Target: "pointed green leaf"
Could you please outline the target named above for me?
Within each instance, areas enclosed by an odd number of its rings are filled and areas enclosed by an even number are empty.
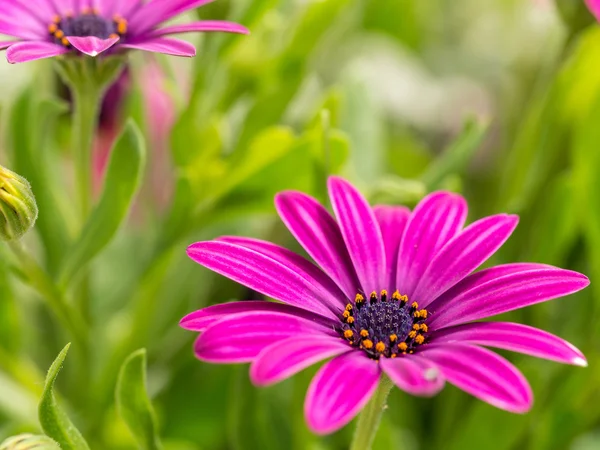
[[[140,448],[147,450],[153,450],[162,448],[157,431],[153,409],[147,394],[146,381],[146,349],[140,349],[129,356],[121,366],[116,388],[116,403],[119,414],[126,424],[136,440]]]
[[[62,409],[58,405],[55,398],[53,390],[55,381],[67,355],[70,345],[69,343],[60,353],[49,369],[47,376],[43,393],[38,408],[38,414],[40,423],[45,434],[55,440],[63,450],[89,450],[89,446],[81,434]]]
[[[103,192],[99,201],[84,227],[80,236],[73,246],[64,264],[61,276],[61,281],[64,285],[75,276],[79,270],[83,267],[108,245],[127,216],[132,201],[139,188],[145,164],[145,148],[143,138],[138,128],[133,121],[129,121],[114,147],[111,157],[105,180]]]

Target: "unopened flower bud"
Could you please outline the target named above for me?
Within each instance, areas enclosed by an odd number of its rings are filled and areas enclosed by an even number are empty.
[[[14,240],[19,238],[33,227],[38,214],[38,209],[29,183],[26,179],[15,173],[1,166],[0,167],[0,239],[9,241]]]
[[[47,436],[27,434],[23,434],[6,439],[0,446],[0,450],[61,450],[58,444]]]

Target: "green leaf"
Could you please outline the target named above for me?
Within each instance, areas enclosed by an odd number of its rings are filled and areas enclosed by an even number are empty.
[[[153,409],[147,394],[146,384],[146,349],[140,349],[131,354],[125,361],[120,370],[116,388],[116,403],[119,414],[125,422],[136,440],[140,448],[152,450],[162,448],[157,432]]]
[[[437,189],[446,177],[452,174],[463,172],[471,160],[471,157],[481,144],[486,134],[488,127],[488,123],[481,123],[476,120],[470,120],[466,122],[461,133],[445,152],[431,164],[421,179],[427,186],[430,191]]]
[[[81,233],[80,237],[74,244],[65,261],[61,276],[62,285],[66,285],[77,273],[82,268],[108,245],[127,216],[132,201],[139,188],[145,164],[145,148],[143,138],[138,128],[133,121],[129,121],[114,147],[105,179],[104,189],[98,204],[90,216]]]
[[[89,450],[89,446],[77,428],[75,427],[66,414],[58,405],[55,398],[53,390],[55,381],[67,355],[70,345],[69,343],[60,353],[49,369],[46,379],[44,390],[38,408],[38,414],[40,423],[45,434],[55,440],[63,450]]]

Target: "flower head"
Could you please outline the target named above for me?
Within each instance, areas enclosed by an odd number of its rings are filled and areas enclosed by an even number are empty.
[[[126,49],[134,49],[190,57],[195,55],[195,49],[191,44],[167,36],[178,33],[219,31],[245,34],[249,31],[239,24],[223,21],[201,21],[178,25],[162,26],[163,23],[185,12],[208,3],[213,0],[38,0],[34,3],[27,0],[0,0],[0,33],[16,39],[0,43],[0,50],[7,49],[8,62],[16,63],[51,57],[73,52],[78,52],[95,57],[108,51],[115,52]]]
[[[384,372],[399,388],[415,395],[432,396],[442,389],[446,381],[499,408],[522,414],[532,406],[532,393],[526,379],[511,363],[484,347],[501,348],[569,364],[587,365],[583,354],[572,345],[549,333],[522,324],[503,322],[476,322],[484,318],[576,292],[590,284],[587,278],[579,273],[534,263],[506,264],[472,273],[504,243],[517,225],[518,217],[502,214],[484,218],[464,227],[468,207],[462,196],[441,191],[426,196],[412,212],[405,207],[379,206],[372,209],[358,191],[343,179],[335,177],[329,179],[329,192],[335,218],[313,198],[295,191],[278,194],[275,205],[283,222],[320,268],[297,254],[268,242],[231,236],[191,245],[187,252],[194,261],[283,303],[248,301],[219,304],[193,313],[182,319],[181,326],[201,333],[194,346],[197,358],[214,363],[252,363],[250,373],[253,383],[266,386],[288,377],[313,364],[329,358],[310,384],[305,403],[306,421],[316,433],[331,433],[348,423],[369,400]]]

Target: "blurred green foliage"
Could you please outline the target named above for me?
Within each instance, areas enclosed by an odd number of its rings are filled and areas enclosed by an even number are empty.
[[[574,296],[507,314],[507,318],[543,328],[568,339],[584,351],[591,366],[580,369],[511,354],[507,355],[529,377],[537,400],[531,413],[523,416],[508,414],[476,400],[450,386],[434,399],[418,399],[393,390],[375,449],[484,449],[585,450],[600,446],[600,326],[600,292],[595,280],[600,278],[600,28],[584,12],[561,0],[558,11],[551,1],[504,0],[450,2],[413,0],[220,0],[199,10],[202,19],[227,17],[251,28],[251,36],[203,35],[196,60],[159,59],[166,78],[161,84],[176,105],[176,119],[163,148],[156,143],[141,82],[149,66],[145,55],[134,55],[130,67],[133,77],[112,162],[91,223],[86,227],[77,220],[70,166],[68,103],[58,99],[50,61],[18,67],[26,75],[19,95],[2,98],[0,145],[4,164],[30,180],[41,210],[35,232],[26,239],[44,276],[38,280],[68,306],[84,295],[91,308],[83,319],[86,338],[75,344],[55,387],[61,405],[93,449],[138,449],[127,427],[145,429],[148,442],[154,442],[155,425],[165,450],[347,449],[352,426],[324,439],[311,435],[304,422],[302,403],[314,367],[276,386],[260,390],[251,386],[246,367],[215,366],[195,361],[192,350],[193,335],[176,326],[182,315],[210,304],[247,297],[253,294],[187,259],[184,248],[194,241],[233,233],[264,238],[301,251],[274,214],[273,195],[283,189],[299,189],[326,201],[325,178],[333,172],[347,176],[375,202],[414,204],[431,189],[451,189],[463,193],[469,201],[471,219],[497,212],[518,213],[522,222],[512,238],[490,263],[538,261],[588,273],[592,287]],[[15,259],[4,246],[0,251],[0,439],[23,432],[41,433],[34,408],[42,394],[45,370],[72,337],[26,280]],[[143,391],[125,395],[128,376],[144,379],[144,358],[128,361],[115,398],[119,369],[131,353],[147,347],[147,385],[157,423]],[[2,80],[17,81],[16,68],[0,66]],[[81,271],[88,276],[74,288],[60,285]],[[138,129],[142,130],[148,151],[146,167]],[[156,192],[169,192],[167,206],[158,203]],[[158,163],[163,169],[158,180],[151,172]],[[140,423],[131,423],[138,407]]]

